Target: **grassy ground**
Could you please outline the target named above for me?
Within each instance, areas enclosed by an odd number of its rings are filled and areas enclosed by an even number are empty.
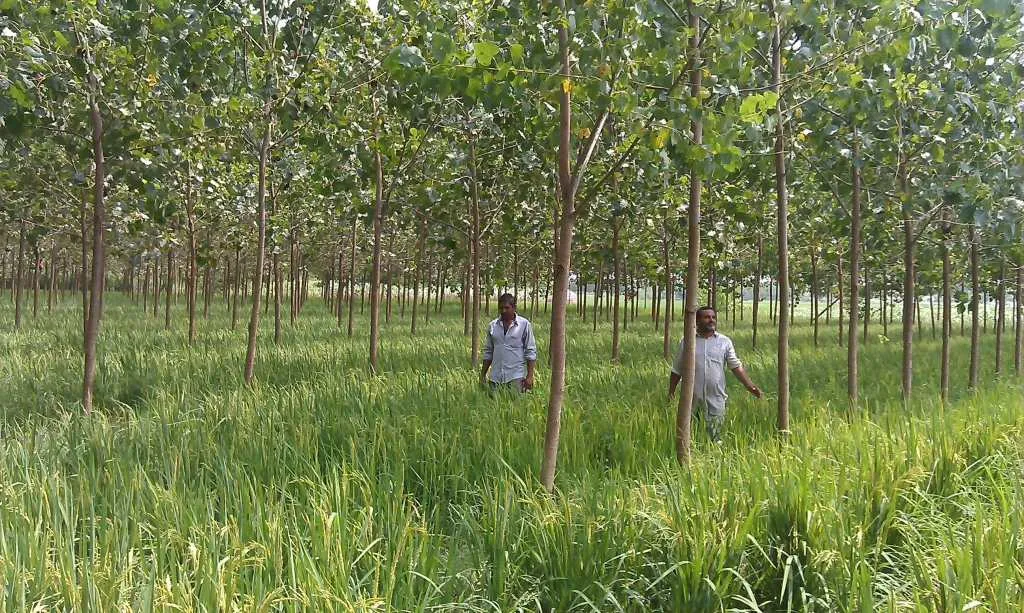
[[[984,384],[977,393],[967,392],[967,341],[957,336],[953,351],[955,402],[944,410],[937,402],[937,345],[926,332],[915,355],[916,404],[907,409],[899,401],[899,343],[879,341],[875,326],[862,363],[864,410],[850,417],[845,404],[845,350],[836,347],[834,327],[822,332],[822,346],[814,349],[806,322],[794,329],[792,438],[783,446],[774,435],[774,337],[766,329],[755,351],[748,326],[721,323],[768,399],[757,403],[733,381],[725,444],[714,447],[697,435],[693,466],[682,471],[673,462],[674,409],[664,400],[668,367],[661,357],[661,336],[644,316],[625,332],[622,365],[609,365],[610,325],[573,322],[557,496],[544,496],[537,485],[547,389],[547,369],[540,368],[538,391],[519,401],[493,400],[476,387],[456,305],[409,338],[406,322],[395,317],[383,336],[381,377],[366,375],[367,334],[344,337],[320,303],[312,302],[278,348],[264,326],[256,390],[241,385],[245,325],[232,332],[219,304],[191,351],[184,344],[181,304],[173,331],[117,296],[109,296],[102,334],[98,412],[87,419],[78,413],[81,325],[73,300],[11,334],[9,301],[0,303],[0,574],[0,607],[7,610],[253,610],[844,611],[1017,611],[1024,607],[1024,402],[1019,379],[993,376],[993,335],[985,336]],[[547,318],[537,317],[542,355],[547,342]]]

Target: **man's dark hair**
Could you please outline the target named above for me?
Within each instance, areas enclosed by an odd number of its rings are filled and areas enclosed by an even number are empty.
[[[697,309],[696,314],[698,318],[702,312],[710,310],[711,311],[715,311],[715,310],[712,306],[706,305]]]
[[[499,308],[507,304],[516,307],[516,300],[515,296],[509,293],[505,293],[498,297],[498,304]]]

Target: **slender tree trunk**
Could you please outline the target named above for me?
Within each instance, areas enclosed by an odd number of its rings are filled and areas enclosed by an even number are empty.
[[[338,249],[336,282],[335,295],[335,309],[339,330],[343,325],[343,318],[345,310],[343,299],[346,283],[343,283],[344,251],[344,244],[340,243]]]
[[[14,281],[15,309],[15,329],[20,329],[22,318],[22,294],[24,267],[25,235],[25,221],[21,218],[19,226],[19,243],[17,261],[17,270]]]
[[[238,315],[238,308],[240,288],[241,279],[240,268],[240,254],[241,248],[236,246],[235,253],[234,279],[233,282],[233,294],[231,304],[231,315],[232,321],[231,328],[235,329],[237,325]]]
[[[421,227],[419,236],[417,242],[415,262],[415,272],[412,291],[412,305],[410,334],[415,336],[419,301],[419,296],[421,275],[423,263],[422,258],[423,247],[427,232],[427,220],[424,216],[421,221]]]
[[[373,243],[373,255],[370,288],[370,347],[369,366],[372,373],[377,373],[379,369],[379,345],[382,257],[382,238],[384,210],[384,186],[383,161],[381,153],[378,149],[375,153],[375,201],[372,221],[374,234]],[[375,133],[375,140],[380,138]]]
[[[389,233],[388,250],[388,259],[386,283],[386,300],[385,323],[390,323],[392,317],[393,279],[393,271],[394,267],[393,256],[394,251],[393,247],[395,232],[393,231]]]
[[[949,400],[950,362],[950,349],[952,330],[952,297],[951,286],[952,282],[951,261],[949,243],[951,231],[948,208],[943,208],[943,234],[941,247],[942,265],[942,344],[940,362],[940,396],[945,405]]]
[[[819,304],[818,295],[818,252],[816,247],[811,250],[812,279],[811,280],[811,297],[813,321],[813,334],[814,346],[817,347],[819,343],[819,317],[818,308]]]
[[[689,205],[687,213],[687,225],[688,233],[683,354],[681,378],[682,386],[678,402],[675,433],[675,441],[677,461],[681,464],[689,464],[691,447],[691,423],[695,385],[696,349],[696,317],[700,272],[700,227],[702,176],[695,166],[690,172],[689,185]],[[701,22],[693,0],[687,0],[690,35],[688,42],[689,60],[688,65],[690,93],[694,98],[699,98],[701,88],[702,64],[700,53]],[[703,143],[703,123],[700,115],[694,115],[690,125],[693,145],[699,148]],[[666,321],[666,344],[668,326]]]
[[[601,258],[599,265],[597,276],[595,282],[595,298],[592,316],[593,324],[593,330],[597,331],[597,324],[604,293],[604,262]]]
[[[781,84],[781,50],[782,44],[779,17],[776,11],[775,1],[771,0],[771,8],[774,22],[773,68],[774,82],[771,89],[780,95],[776,104],[776,123],[775,166],[777,201],[778,272],[779,280],[779,315],[777,371],[778,390],[777,427],[780,433],[789,434],[789,405],[790,401],[789,378],[789,349],[790,315],[787,303],[790,299],[789,267],[788,252],[788,192],[785,155],[785,125],[783,117],[783,104],[780,90]]]
[[[613,292],[613,323],[612,346],[612,354],[611,358],[613,363],[618,363],[620,360],[620,332],[619,328],[620,320],[620,299],[621,289],[620,285],[621,273],[621,260],[619,250],[619,246],[621,226],[621,217],[615,216],[612,223],[612,234],[613,270],[614,282],[612,290]]]
[[[1014,362],[1015,375],[1019,377],[1022,372],[1022,357],[1024,357],[1024,331],[1022,329],[1024,310],[1021,303],[1022,297],[1022,282],[1024,282],[1024,268],[1019,263],[1016,268],[1016,274],[1014,302],[1015,318],[1015,339]]]
[[[858,324],[860,303],[859,302],[859,279],[861,272],[861,230],[862,226],[861,211],[861,175],[860,140],[858,131],[855,127],[852,139],[852,186],[850,260],[849,325],[847,336],[847,345],[848,395],[851,409],[858,407],[859,385],[859,365]]]
[[[934,305],[934,288],[929,288],[928,291],[929,292],[928,299],[930,322],[931,340],[935,340],[936,336],[936,330],[935,321],[936,321]]]
[[[569,159],[573,153],[571,140],[572,126],[571,87],[565,86],[560,89],[559,110],[558,201],[560,208],[560,225],[556,224],[555,233],[557,238],[556,255],[553,265],[554,286],[552,307],[550,351],[551,377],[543,458],[541,473],[541,483],[548,492],[553,491],[560,435],[560,420],[564,394],[566,363],[566,317],[575,215],[576,179],[573,175]],[[571,72],[568,27],[566,21],[568,17],[565,0],[559,0],[558,40],[563,84],[571,84]],[[582,172],[583,168],[577,168],[577,172]]]
[[[970,228],[970,274],[972,290],[971,295],[971,341],[969,375],[968,387],[973,390],[977,388],[980,363],[980,347],[979,304],[980,290],[979,267],[980,266],[979,243],[977,228],[972,224]]]
[[[102,311],[102,293],[105,274],[105,215],[104,188],[106,172],[103,144],[103,122],[98,100],[99,84],[95,74],[90,72],[89,78],[91,91],[90,112],[92,136],[94,171],[94,195],[91,286],[89,292],[89,306],[85,329],[84,346],[83,409],[87,415],[92,412],[97,360],[97,347]]]
[[[480,288],[480,262],[481,228],[479,194],[475,136],[471,136],[469,146],[471,213],[471,269],[470,273],[471,281],[471,352],[471,365],[474,370],[479,366],[480,338],[479,324],[481,303]]]
[[[994,328],[996,336],[995,343],[995,372],[998,376],[1002,371],[1002,340],[1004,327],[1005,309],[1005,260],[1001,260],[1000,265],[997,292],[996,317]]]
[[[170,330],[170,313],[174,283],[173,282],[173,251],[168,247],[166,262],[165,312],[165,321],[164,330]]]
[[[355,302],[355,283],[356,277],[355,273],[356,253],[356,246],[358,230],[358,220],[353,218],[350,243],[349,273],[348,275],[349,287],[348,304],[347,327],[347,336],[351,338],[353,335],[353,322]]]
[[[670,352],[672,312],[674,297],[671,269],[669,238],[669,229],[668,214],[666,210],[664,224],[664,239],[662,247],[663,263],[665,273],[664,298],[662,307],[664,311],[663,316],[663,359],[667,360],[670,359]]]
[[[185,199],[189,245],[188,292],[187,302],[188,314],[188,346],[194,345],[196,334],[196,311],[198,276],[198,250],[196,232],[195,204],[193,200],[191,170],[191,164],[187,165]]]
[[[763,233],[758,231],[757,246],[757,262],[753,286],[752,321],[752,347],[756,349],[757,345],[758,331],[758,320],[759,306],[761,298],[761,282],[763,274]]]
[[[33,302],[32,311],[33,319],[37,318],[38,314],[40,279],[39,270],[41,261],[39,256],[38,241],[33,246],[33,272],[32,276],[33,292]]]
[[[844,330],[844,301],[842,256],[840,252],[837,259],[837,285],[838,315],[837,319],[838,323],[838,343],[841,348],[844,344],[843,334]]]
[[[282,339],[282,300],[284,292],[280,253],[277,243],[279,220],[277,216],[277,202],[278,194],[271,183],[270,188],[271,195],[270,199],[271,205],[270,218],[272,222],[270,230],[271,243],[274,245],[271,264],[273,277],[274,335],[274,345],[280,346]],[[290,259],[290,269],[289,274],[294,278],[294,231],[289,229]],[[294,301],[290,301],[292,308],[291,312],[292,316],[291,322],[294,323]],[[268,291],[272,285],[268,284]]]
[[[902,330],[902,385],[903,399],[905,404],[909,403],[912,396],[913,378],[913,330],[915,319],[916,291],[915,283],[914,224],[906,205],[904,205],[903,216],[903,265]],[[908,192],[907,163],[906,158],[901,158],[897,174],[897,181],[901,195],[905,198],[911,198]]]
[[[262,295],[262,283],[266,257],[266,242],[267,214],[266,207],[267,173],[271,142],[272,128],[270,113],[270,102],[265,103],[264,114],[265,123],[259,156],[257,202],[257,253],[250,320],[248,329],[247,350],[244,373],[245,384],[251,386],[254,382],[257,344],[260,316],[260,302]]]

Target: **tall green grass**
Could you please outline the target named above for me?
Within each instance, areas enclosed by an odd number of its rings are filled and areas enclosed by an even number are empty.
[[[793,434],[785,445],[774,436],[774,337],[764,328],[759,351],[750,349],[750,328],[724,326],[768,400],[756,402],[733,383],[725,443],[711,446],[698,431],[693,465],[681,470],[673,461],[674,407],[666,401],[667,365],[661,358],[661,336],[643,316],[624,334],[622,365],[609,365],[610,327],[571,320],[568,386],[556,496],[545,496],[537,483],[546,407],[546,317],[536,321],[542,354],[538,391],[518,400],[492,399],[476,386],[456,305],[409,337],[407,322],[395,317],[382,336],[382,376],[367,375],[365,318],[354,339],[347,338],[320,304],[312,301],[278,348],[265,319],[255,390],[241,385],[245,330],[231,331],[222,306],[200,325],[196,347],[186,347],[181,306],[174,331],[121,298],[110,295],[101,340],[98,413],[80,416],[80,321],[72,300],[13,334],[8,301],[0,303],[0,426],[0,606],[6,610],[529,611],[1018,611],[1024,608],[1024,447],[1021,381],[991,376],[993,336],[985,336],[985,384],[976,392],[966,391],[967,344],[954,340],[955,401],[946,408],[938,403],[937,345],[926,331],[915,357],[916,402],[906,409],[899,400],[899,344],[873,339],[863,350],[863,409],[851,416],[845,402],[845,352],[835,345],[835,328],[823,330],[821,348],[812,347],[809,325],[796,327],[793,342]]]

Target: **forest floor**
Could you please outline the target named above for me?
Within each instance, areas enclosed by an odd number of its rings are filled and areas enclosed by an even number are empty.
[[[967,391],[968,338],[953,338],[953,401],[945,408],[938,401],[938,346],[926,322],[915,352],[915,401],[907,408],[901,402],[899,327],[891,327],[887,343],[874,323],[861,359],[862,407],[851,415],[846,402],[846,349],[838,347],[834,317],[815,348],[806,316],[798,317],[792,341],[792,434],[785,444],[775,434],[775,338],[764,309],[758,349],[752,349],[749,304],[742,322],[719,321],[767,399],[756,401],[733,379],[724,444],[712,446],[697,428],[691,467],[675,465],[672,435],[676,408],[666,400],[668,365],[662,357],[662,338],[646,311],[623,332],[622,364],[610,365],[611,324],[569,317],[568,382],[555,496],[547,496],[538,484],[548,387],[546,314],[535,318],[541,356],[537,390],[520,399],[490,398],[477,384],[456,303],[411,335],[397,307],[382,334],[380,377],[367,374],[367,313],[357,316],[355,338],[348,338],[321,302],[311,298],[296,324],[285,323],[282,346],[272,344],[272,317],[263,319],[255,390],[242,385],[246,321],[232,331],[223,304],[216,302],[192,349],[185,342],[184,300],[175,306],[172,331],[121,296],[108,295],[101,334],[96,413],[80,415],[81,319],[71,298],[12,333],[10,301],[0,300],[0,559],[0,608],[7,610],[152,610],[641,611],[802,610],[825,611],[1018,611],[1024,608],[1024,389],[1013,373],[1013,330],[1004,337],[1004,375],[994,375],[994,334],[983,335],[982,385]],[[673,352],[683,327],[674,323]]]

